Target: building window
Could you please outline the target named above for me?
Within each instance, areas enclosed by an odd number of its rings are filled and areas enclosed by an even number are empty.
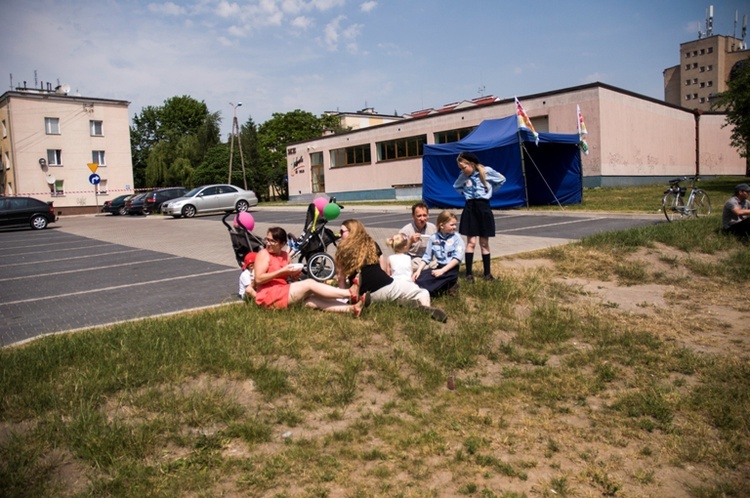
[[[102,121],[94,120],[90,120],[90,135],[93,136],[103,136],[103,123]]]
[[[59,118],[45,118],[45,130],[46,134],[51,135],[59,135],[60,133],[59,122]]]
[[[712,71],[713,67],[712,65],[708,65],[707,68],[708,71]]]
[[[691,64],[686,64],[685,69],[686,70],[690,70],[691,66]]]
[[[691,55],[690,52],[686,52],[685,55],[686,58],[690,58]]]
[[[105,155],[105,151],[98,151],[94,150],[96,151],[92,151],[92,163],[96,163],[100,166],[106,166]]]
[[[710,54],[713,53],[713,47],[709,47],[708,49],[708,53]]]
[[[694,78],[693,80],[693,84],[698,84],[698,78]]]
[[[705,66],[701,66],[700,68],[700,72],[704,72],[706,71],[706,67]]]
[[[378,157],[378,161],[383,161],[421,157],[423,151],[423,147],[427,139],[425,134],[416,136],[381,142],[376,144]]]
[[[6,138],[7,136],[7,132],[6,123],[4,119],[2,122],[2,138]]]
[[[685,96],[685,100],[687,101],[690,100],[691,96],[689,94]]]
[[[61,153],[61,149],[47,149],[47,164],[50,166],[62,166]]]
[[[689,79],[685,81],[685,85],[688,86],[691,84],[691,80]]]
[[[693,70],[694,69],[698,67],[698,63],[693,63],[692,66]]]
[[[60,196],[64,195],[64,180],[55,180],[54,184],[50,187],[52,187],[52,195],[55,196]]]
[[[370,144],[363,144],[365,145],[354,146],[330,151],[331,157],[331,168],[368,164],[371,164],[371,155]]]
[[[701,82],[700,84],[700,88],[704,88],[705,86],[705,82]]]
[[[698,54],[697,50],[696,50],[694,51],[693,51],[692,55],[695,56],[699,55]]]
[[[707,82],[707,86],[709,87],[712,87],[713,83],[711,80]]]
[[[696,99],[698,99],[698,94],[696,93],[694,93],[692,98],[695,100]]]
[[[96,186],[96,190],[98,194],[107,194],[107,180],[105,179],[100,179],[100,181]]]
[[[4,163],[5,170],[9,170],[11,166],[10,163],[10,157],[8,152],[6,151],[4,154],[4,159],[3,163]]]
[[[435,143],[438,144],[454,142],[461,140],[473,131],[476,127],[468,127],[464,128],[439,132],[434,134]]]
[[[704,55],[705,53],[705,49],[701,49],[700,52],[701,55]]]
[[[312,190],[313,193],[325,192],[325,177],[323,161],[323,152],[316,152],[311,154],[310,153]]]
[[[702,97],[701,99],[700,97],[700,103],[705,103],[705,101],[706,99]]]

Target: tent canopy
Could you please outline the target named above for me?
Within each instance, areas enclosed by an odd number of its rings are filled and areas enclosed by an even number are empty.
[[[517,130],[517,119],[515,115],[509,117],[484,121],[471,133],[460,141],[444,144],[425,145],[423,155],[423,198],[426,204],[431,207],[462,208],[465,203],[464,198],[453,189],[452,185],[460,173],[456,160],[459,153],[465,151],[475,153],[483,164],[506,176],[506,182],[493,196],[490,203],[492,209],[513,208],[532,205],[567,204],[581,203],[582,198],[582,176],[578,134],[563,134],[539,133],[539,144],[535,145],[533,134],[526,130]],[[520,138],[524,145],[524,157],[522,162]]]

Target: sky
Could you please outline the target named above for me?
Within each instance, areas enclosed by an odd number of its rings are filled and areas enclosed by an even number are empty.
[[[319,116],[326,111],[356,112],[370,106],[378,113],[399,115],[487,95],[505,98],[552,91],[598,81],[649,97],[663,99],[663,69],[679,64],[679,44],[697,39],[699,27],[704,31],[708,0],[539,0],[532,2],[492,0],[3,0],[0,64],[4,79],[1,93],[20,85],[45,82],[70,85],[72,95],[130,101],[130,118],[148,106],[160,106],[170,97],[186,95],[207,104],[210,112],[221,112],[223,138],[230,134],[235,103],[239,124],[251,119],[258,125],[278,114],[300,109]],[[743,14],[750,14],[750,0],[714,1],[713,34],[733,35],[736,10],[740,15],[735,34],[740,35]]]

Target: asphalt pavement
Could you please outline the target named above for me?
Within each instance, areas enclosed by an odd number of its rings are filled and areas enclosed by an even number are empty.
[[[45,230],[11,229],[0,230],[0,249],[4,257],[0,270],[0,345],[20,344],[40,336],[238,302],[237,293],[239,271],[227,229],[219,216],[202,216],[191,219],[175,219],[158,215],[138,216],[85,215],[65,217]],[[615,230],[665,221],[662,216],[570,212],[495,211],[497,234],[490,241],[492,256],[506,256],[564,244],[598,232]],[[341,222],[348,218],[359,218],[386,251],[385,240],[411,220],[408,206],[362,206],[346,207],[330,227],[337,233]],[[306,208],[301,206],[265,206],[252,211],[256,223],[254,233],[263,237],[270,226],[281,226],[291,233],[299,233],[303,227]],[[435,221],[437,213],[432,211],[430,220]]]

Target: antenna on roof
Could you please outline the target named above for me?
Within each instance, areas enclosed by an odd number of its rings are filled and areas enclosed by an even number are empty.
[[[486,88],[485,85],[481,85],[478,89],[478,94],[481,96],[479,97],[484,97],[484,92]]]
[[[710,5],[708,11],[706,23],[706,36],[710,38],[713,34],[713,5]]]

